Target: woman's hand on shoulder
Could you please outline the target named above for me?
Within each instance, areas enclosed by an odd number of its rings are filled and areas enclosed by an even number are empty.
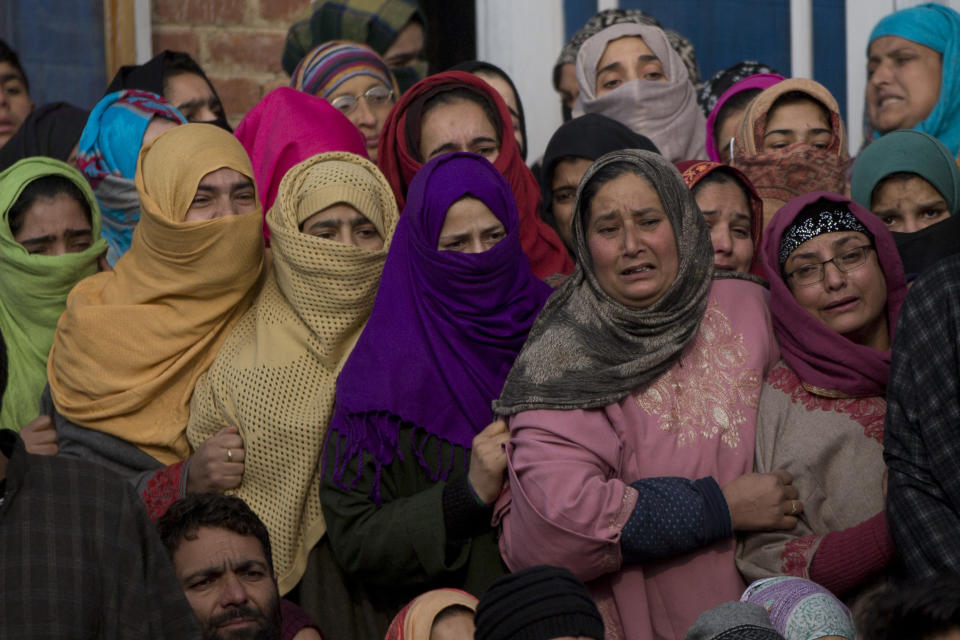
[[[492,422],[473,438],[468,475],[469,482],[477,496],[487,504],[494,502],[502,489],[506,464],[505,443],[509,441],[509,430],[505,421],[501,419]]]
[[[27,423],[19,432],[28,453],[39,455],[57,455],[59,451],[56,429],[50,416],[40,416]]]
[[[213,492],[221,492],[238,487],[241,483],[244,469],[244,461],[245,455],[242,438],[237,427],[229,426],[222,429],[201,444],[191,458],[188,472],[187,489],[188,493]]]
[[[799,514],[803,511],[803,505],[798,499],[798,492],[792,484],[792,475],[785,470],[779,469],[770,473],[751,473],[740,476],[722,488],[731,516],[734,531],[788,530],[796,526]]]

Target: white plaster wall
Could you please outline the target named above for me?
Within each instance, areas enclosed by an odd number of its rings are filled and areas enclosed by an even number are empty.
[[[134,0],[135,43],[137,64],[143,64],[152,58],[152,33],[151,0]]]
[[[541,156],[549,139],[562,122],[560,99],[552,85],[552,72],[554,63],[565,41],[562,0],[479,0],[476,4],[477,18],[477,58],[502,67],[511,77],[520,93],[525,113],[528,144],[528,164],[532,163]]]

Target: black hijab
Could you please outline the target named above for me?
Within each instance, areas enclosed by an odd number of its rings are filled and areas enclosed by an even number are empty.
[[[519,125],[522,143],[520,150],[522,158],[526,161],[528,145],[525,122],[525,117],[521,97],[514,83],[507,73],[500,68],[490,63],[475,60],[460,63],[450,68],[449,71],[462,71],[473,74],[484,73],[484,72],[498,76],[505,80],[510,87],[516,97]]]
[[[192,73],[202,77],[218,100],[221,100],[214,87],[200,66],[187,53],[165,50],[142,65],[129,65],[123,66],[118,70],[106,91],[105,95],[125,89],[134,89],[147,91],[164,96],[164,80],[172,65],[176,65],[173,70],[177,73]],[[232,133],[233,131],[226,119],[225,111],[215,120],[210,122]]]
[[[551,138],[544,154],[540,173],[541,199],[541,218],[556,229],[556,222],[552,209],[552,177],[557,163],[564,158],[571,157],[595,160],[609,152],[627,149],[638,149],[660,153],[654,143],[644,136],[636,133],[620,122],[599,114],[587,114],[566,122],[558,128]]]
[[[64,102],[56,102],[41,106],[30,113],[17,132],[0,150],[0,172],[8,168],[18,161],[27,157],[44,156],[66,161],[79,139],[90,112]]]
[[[945,220],[915,232],[910,233],[892,232],[908,281],[911,281],[937,262],[951,255],[960,253],[960,216],[951,216]]]

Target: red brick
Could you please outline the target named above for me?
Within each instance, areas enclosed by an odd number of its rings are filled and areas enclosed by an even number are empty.
[[[277,73],[282,72],[281,59],[283,46],[286,34],[278,31],[219,31],[208,34],[207,41],[210,63],[219,66],[237,65],[255,71]]]
[[[232,122],[237,121],[253,107],[260,99],[262,95],[262,88],[260,82],[245,77],[233,76],[211,77],[211,81],[220,97],[226,111]]]
[[[185,23],[195,25],[207,24],[218,25],[244,24],[247,0],[152,0],[152,19],[156,24]]]
[[[279,21],[283,22],[288,26],[301,12],[305,12],[310,4],[310,0],[259,0],[259,14],[264,20],[271,21]]]
[[[186,52],[196,59],[199,59],[200,47],[199,37],[193,32],[187,29],[177,28],[175,29],[165,29],[161,31],[153,31],[152,38],[153,53],[155,55],[166,49]]]

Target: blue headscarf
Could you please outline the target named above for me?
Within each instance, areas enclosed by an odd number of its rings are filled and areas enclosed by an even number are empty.
[[[875,27],[869,37],[868,47],[877,38],[885,36],[898,36],[938,51],[942,56],[941,84],[938,102],[926,119],[917,124],[914,129],[933,135],[946,145],[955,158],[960,148],[960,13],[943,5],[928,3],[890,14],[883,18]]]
[[[112,266],[130,246],[133,231],[140,217],[140,206],[134,179],[138,157],[145,131],[153,117],[162,117],[181,124],[186,122],[185,118],[159,95],[139,90],[123,90],[109,94],[99,101],[91,112],[78,144],[77,166],[87,179],[93,189],[102,213],[102,232],[108,243],[107,259]]]

